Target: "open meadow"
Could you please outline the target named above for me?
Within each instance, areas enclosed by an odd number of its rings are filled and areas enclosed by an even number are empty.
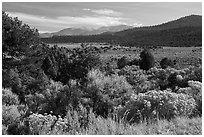
[[[156,49],[152,49],[151,52],[155,58],[156,66],[159,66],[159,62],[165,57],[167,57],[173,60],[176,60],[177,62],[177,67],[180,68],[184,68],[190,65],[196,66],[202,63],[202,47],[161,47],[163,48]],[[132,48],[129,49],[131,50],[126,49],[116,50],[110,50],[103,54],[101,56],[105,58],[108,57],[112,57],[121,58],[122,56],[126,56],[130,58],[139,58],[140,52],[143,50],[138,48],[134,49],[134,47]]]
[[[189,66],[190,65],[195,66],[199,66],[202,62],[202,47],[159,47],[161,48],[150,49],[152,54],[153,54],[155,61],[155,65],[158,66],[159,66],[159,62],[165,57],[167,57],[173,60],[176,60],[177,62],[177,68],[184,68]],[[127,56],[130,60],[136,58],[140,59],[139,58],[140,53],[142,50],[142,48],[132,47],[123,47],[117,48],[117,46],[114,47],[116,48],[109,48],[107,47],[110,47],[110,44],[98,43],[90,43],[87,45],[98,47],[98,48],[105,47],[106,47],[109,49],[106,52],[102,53],[101,54],[101,58],[105,60],[105,59],[112,58],[120,58],[124,56]],[[78,48],[80,48],[81,43],[55,43],[51,44],[48,44],[51,46],[56,45],[59,47],[65,47],[69,49]]]

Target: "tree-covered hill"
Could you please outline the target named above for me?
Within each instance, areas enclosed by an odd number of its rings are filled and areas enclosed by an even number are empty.
[[[125,30],[123,31],[111,33],[104,33],[99,35],[81,36],[56,36],[49,38],[42,38],[42,42],[43,41],[47,43],[65,43],[74,42],[78,43],[83,42],[104,42],[118,44],[128,46],[182,46],[201,46],[202,44],[202,16],[196,15],[191,15],[189,16],[183,17],[179,19],[158,25],[153,26],[139,27],[134,28]]]

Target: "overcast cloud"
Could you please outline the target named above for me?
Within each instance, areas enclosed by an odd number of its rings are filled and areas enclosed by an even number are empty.
[[[141,2],[75,2],[46,2],[3,2],[2,6],[2,10],[7,12],[11,17],[17,17],[25,23],[33,27],[37,28],[41,32],[53,32],[58,31],[65,28],[72,27],[79,27],[96,28],[104,26],[127,25],[140,26],[144,26],[155,25],[166,22],[186,16],[193,14],[202,15],[202,2],[193,2],[189,3],[187,2],[163,2],[156,2],[152,3],[148,2],[143,3]]]

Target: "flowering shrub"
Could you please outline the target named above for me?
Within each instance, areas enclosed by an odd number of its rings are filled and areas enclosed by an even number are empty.
[[[196,103],[196,109],[194,110],[194,114],[193,114],[194,116],[198,115],[202,115],[202,83],[198,81],[188,81],[188,83],[189,87],[185,88],[180,88],[178,91],[178,93],[183,93],[189,95],[193,97]]]
[[[43,133],[40,132],[44,132],[44,135],[45,134],[49,133],[49,130],[51,130],[51,126],[56,122],[54,121],[58,119],[57,118],[56,116],[52,116],[51,114],[47,115],[37,114],[34,114],[30,115],[28,119],[29,119],[30,133],[34,135],[36,135],[43,134]]]
[[[156,82],[152,81],[149,81],[148,78],[149,77],[144,70],[139,69],[139,68],[140,67],[132,65],[134,66],[127,66],[117,73],[120,75],[122,75],[126,77],[128,83],[132,85],[134,90],[136,94],[141,93],[143,93],[147,91],[155,88],[155,84],[154,83]]]
[[[17,106],[15,105],[5,106],[7,105],[2,105],[2,124],[5,126],[9,126],[9,125],[18,121],[19,121],[19,119],[21,115],[19,111]]]
[[[186,78],[189,80],[197,81],[202,82],[202,66],[198,67],[193,67],[191,71],[190,69],[190,74],[186,75]]]
[[[88,126],[88,121],[91,120],[91,116],[95,116],[91,111],[89,112],[84,108],[82,107],[78,107],[80,108],[76,111],[77,110],[68,110],[66,116],[62,118],[60,115],[57,116],[50,114],[49,115],[46,113],[42,115],[37,113],[33,114],[28,117],[30,129],[30,134],[34,135],[51,134],[59,134],[57,135],[66,134],[77,134]]]
[[[202,93],[202,83],[198,81],[188,81],[188,84],[191,88],[199,93]]]
[[[101,71],[97,70],[91,70],[88,75],[89,83],[87,86],[87,92],[92,101],[93,101],[94,109],[95,111],[95,106],[97,109],[101,109],[100,111],[102,112],[108,109],[119,106],[120,105],[124,105],[127,100],[129,100],[130,96],[133,92],[132,87],[126,80],[126,78],[122,76],[118,76],[117,74],[109,76],[105,76]]]
[[[201,81],[202,77],[202,71],[201,67],[195,67],[189,66],[189,67],[184,69],[178,70],[174,68],[159,69],[155,67],[152,68],[147,71],[148,78],[151,83],[155,82],[154,83],[156,84],[154,89],[160,88],[162,90],[166,90],[164,89],[171,88],[174,92],[176,91],[176,87],[180,87],[185,88],[183,87],[188,87],[188,81],[190,80],[199,79],[196,81]]]
[[[13,105],[18,105],[19,103],[18,96],[16,94],[12,93],[11,89],[4,89],[3,87],[2,92],[2,104],[5,105],[10,105],[8,106]]]
[[[133,95],[131,99],[127,104],[126,107],[122,108],[121,113],[118,114],[123,116],[125,112],[126,118],[126,119],[131,122],[137,122],[140,120],[156,118],[163,118],[170,119],[175,117],[176,116],[190,116],[192,112],[195,107],[195,101],[192,97],[185,94],[179,94],[173,93],[169,90],[161,91],[152,90],[145,93],[141,93],[137,95]]]
[[[51,83],[47,88],[46,90],[42,91],[42,93],[37,93],[33,95],[27,95],[26,98],[26,102],[32,112],[37,113],[48,113],[52,110],[55,115],[59,115],[64,116],[66,113],[66,107],[70,104],[74,106],[76,108],[80,98],[80,91],[78,88],[74,87],[63,86],[60,82],[55,82],[51,81]]]

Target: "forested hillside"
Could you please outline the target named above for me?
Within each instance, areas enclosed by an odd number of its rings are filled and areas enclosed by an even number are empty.
[[[54,36],[50,38],[44,38],[41,40],[47,43],[68,43],[72,42],[76,43],[85,42],[105,42],[114,44],[118,44],[128,46],[177,46],[181,47],[190,46],[201,46],[202,44],[202,16],[194,15],[190,15],[192,16],[187,16],[179,19],[158,25],[146,27],[142,27],[130,29],[118,32],[112,33],[104,33],[99,35],[83,36]]]

